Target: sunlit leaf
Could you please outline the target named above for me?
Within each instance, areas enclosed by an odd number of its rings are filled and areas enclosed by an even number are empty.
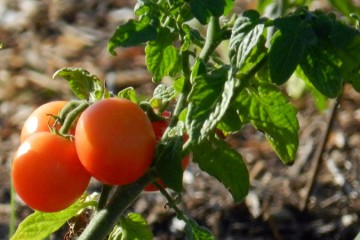
[[[94,206],[95,203],[92,201],[84,201],[85,195],[82,198],[66,209],[58,212],[51,213],[47,213],[36,211],[30,215],[24,220],[20,224],[14,235],[11,238],[11,240],[23,240],[27,239],[36,240],[43,240],[51,234],[56,231],[81,210],[90,206]]]
[[[59,70],[54,73],[53,78],[61,77],[68,81],[71,88],[73,92],[79,99],[92,100],[98,100],[105,97],[109,97],[109,92],[105,87],[103,82],[96,76],[91,74],[86,70],[81,68],[70,67],[66,67]]]
[[[189,220],[186,225],[185,228],[186,233],[187,237],[188,240],[215,240],[215,238],[211,232],[207,229],[198,225],[195,221],[191,220]]]
[[[119,223],[115,226],[113,230],[110,234],[108,238],[108,240],[151,240],[153,239],[153,235],[148,226],[146,220],[142,218],[143,217],[139,214],[134,213],[130,213],[125,217],[126,216],[121,217]]]
[[[227,143],[219,139],[213,138],[213,139],[204,141],[196,147],[193,152],[193,161],[199,164],[200,169],[206,172],[217,179],[220,182],[229,190],[233,197],[236,202],[239,202],[243,200],[247,194],[249,189],[249,177],[247,168],[243,160],[241,155],[234,149],[230,147]]]
[[[243,122],[249,122],[257,129],[264,133],[267,139],[282,161],[286,164],[290,164],[294,161],[297,151],[299,138],[298,134],[299,128],[299,124],[296,116],[297,112],[294,106],[288,103],[287,98],[283,95],[281,91],[271,84],[262,83],[257,87],[248,87],[239,94],[236,99],[236,104]]]
[[[127,47],[136,46],[147,42],[156,39],[157,35],[157,24],[148,17],[144,17],[139,20],[134,20],[132,19],[123,25],[118,26],[109,41],[108,46],[108,50],[112,55],[116,55],[115,49],[118,47]]]

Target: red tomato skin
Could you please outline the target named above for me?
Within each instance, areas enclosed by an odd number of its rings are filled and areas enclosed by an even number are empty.
[[[54,115],[58,115],[61,109],[65,106],[67,102],[65,101],[53,101],[42,105],[35,109],[25,121],[23,127],[21,131],[20,139],[21,143],[31,135],[38,132],[49,132],[49,126],[52,126],[54,123],[54,119],[48,114]]]
[[[110,185],[124,185],[134,182],[146,172],[152,163],[156,143],[150,120],[140,107],[127,99],[110,98],[96,102],[86,109],[81,115],[76,126],[75,139],[76,148],[81,162],[91,175],[101,182]]]
[[[162,137],[162,136],[166,129],[169,123],[169,119],[165,119],[167,120],[159,121],[154,121],[152,122],[152,126],[154,131],[156,140],[159,141]],[[157,187],[153,184],[148,184],[144,189],[144,191],[149,192],[155,191],[159,191],[158,187]],[[188,165],[190,161],[190,156],[188,155],[181,161],[182,168],[184,171]],[[162,116],[166,117],[170,117],[171,115],[171,113],[167,111],[166,111],[162,113]],[[157,182],[159,184],[163,187],[166,188],[166,186],[160,178]],[[183,138],[185,142],[188,138],[189,137],[185,134]]]
[[[21,144],[15,155],[12,167],[12,180],[16,191],[20,198],[30,207],[36,210],[47,212],[54,212],[62,210],[66,208],[76,201],[85,192],[90,180],[90,176],[78,159],[74,142],[52,133],[48,132],[40,132],[31,135]]]

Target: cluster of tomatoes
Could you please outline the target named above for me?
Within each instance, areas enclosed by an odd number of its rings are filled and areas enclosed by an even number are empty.
[[[33,209],[45,212],[54,212],[67,208],[83,194],[87,187],[92,176],[103,184],[112,185],[124,185],[134,182],[147,171],[153,162],[155,147],[168,125],[168,119],[151,122],[145,112],[136,104],[126,99],[110,98],[93,103],[84,110],[78,118],[74,127],[70,128],[69,133],[73,138],[64,137],[51,131],[51,126],[56,126],[55,117],[67,103],[66,101],[56,101],[45,104],[36,109],[25,122],[21,134],[21,144],[16,153],[13,161],[12,174],[13,183],[17,193],[24,202]],[[155,185],[149,184],[144,191],[153,191],[158,190]],[[190,158],[186,157],[182,162],[183,168],[187,166]],[[164,186],[159,179],[158,183]]]

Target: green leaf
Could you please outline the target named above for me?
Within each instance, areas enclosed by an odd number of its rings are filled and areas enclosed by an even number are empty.
[[[59,70],[54,73],[53,78],[61,77],[68,81],[71,88],[73,92],[79,99],[92,100],[97,100],[101,99],[105,97],[109,97],[109,93],[100,79],[96,76],[91,74],[87,71],[81,68],[67,67]]]
[[[310,24],[304,21],[297,15],[275,19],[274,24],[280,31],[273,36],[271,46],[269,50],[269,69],[272,82],[280,85],[287,81],[296,69],[297,66],[300,62],[307,46],[312,46],[317,43],[317,37]]]
[[[193,69],[192,76],[193,85],[188,97],[189,104],[188,107],[188,112],[186,120],[186,125],[191,141],[199,143],[208,135],[221,119],[230,103],[231,98],[236,87],[236,84],[234,79],[227,80],[228,74],[228,69],[226,66],[220,69],[215,69],[209,76],[206,72],[205,66],[200,59],[198,59]]]
[[[181,47],[181,51],[185,51],[189,49],[193,44],[203,47],[205,42],[204,38],[202,37],[200,32],[197,30],[192,28],[188,25],[184,23],[183,25],[182,23],[182,30],[183,30],[185,34],[184,41],[183,45]]]
[[[191,10],[196,19],[202,24],[204,25],[208,23],[210,16],[220,17],[224,12],[226,4],[229,4],[224,0],[190,0],[190,4]]]
[[[177,93],[173,87],[165,85],[166,84],[159,84],[155,89],[153,93],[153,97],[151,98],[150,102],[153,108],[158,108],[162,106],[167,104],[177,96]]]
[[[300,66],[298,66],[295,73],[306,85],[306,90],[309,91],[313,98],[316,106],[319,111],[324,111],[326,110],[328,106],[327,103],[328,98],[319,92],[309,80],[306,76],[302,70]]]
[[[219,123],[218,122],[217,128],[218,128],[223,131],[228,133],[235,132],[236,132],[242,128],[243,124],[240,119],[239,115],[236,109],[234,109],[231,105]]]
[[[128,99],[129,100],[135,103],[137,103],[136,92],[134,88],[132,87],[128,87],[124,89],[122,89],[122,90],[118,92],[117,97],[122,98]]]
[[[234,3],[235,0],[225,0],[225,7],[223,15],[226,16],[227,16],[231,13],[233,9]]]
[[[156,39],[157,35],[157,22],[147,17],[144,17],[139,20],[134,20],[132,19],[123,25],[118,26],[110,39],[108,43],[108,50],[112,55],[116,55],[115,48],[120,47],[127,47],[136,46]]]
[[[300,41],[296,37],[296,35],[279,35],[274,41],[271,46],[269,54],[269,66],[271,81],[279,85],[280,85],[287,81],[295,70],[301,59],[303,55],[305,49],[305,45]]]
[[[152,240],[154,236],[153,235],[147,224],[146,220],[142,218],[143,217],[139,214],[134,213],[130,213],[125,217],[126,216],[121,217],[119,223],[115,226],[113,230],[110,234],[108,240]]]
[[[163,78],[165,76],[169,75],[174,69],[178,67],[179,63],[179,58],[178,49],[173,46],[171,37],[164,37],[162,36],[167,36],[171,34],[169,29],[162,29],[161,33],[158,35],[162,37],[159,37],[156,41],[149,41],[145,49],[146,57],[146,63],[148,70],[152,73],[154,82],[159,83]]]
[[[336,52],[339,57],[342,61],[341,70],[343,77],[345,81],[350,82],[356,91],[360,92],[360,56],[359,51],[360,53],[360,31],[354,39],[353,37],[353,41],[343,48],[341,49],[335,49]]]
[[[156,17],[160,14],[160,10],[159,5],[157,2],[158,1],[150,0],[138,0],[135,6],[134,7],[134,13],[138,16],[146,15],[147,16],[152,17]]]
[[[183,123],[179,122],[177,126],[171,129],[169,133],[167,138],[161,140],[156,149],[155,158],[155,167],[157,171],[160,178],[165,184],[168,187],[179,193],[181,192],[183,187],[182,182],[182,177],[183,173],[181,163],[181,154],[183,143]]]
[[[215,238],[211,232],[208,229],[198,225],[195,221],[191,220],[188,220],[186,224],[185,229],[187,237],[188,240],[215,240]]]
[[[249,188],[249,178],[248,171],[244,162],[241,155],[237,151],[232,148],[225,142],[218,139],[214,138],[210,140],[205,140],[198,145],[193,150],[193,161],[199,164],[200,169],[206,172],[217,179],[220,182],[229,190],[233,197],[236,202],[242,201],[246,196],[248,192]]]
[[[250,58],[249,57],[258,44],[264,30],[264,25],[259,23],[259,13],[253,10],[249,10],[244,12],[242,16],[237,19],[232,30],[229,46],[229,57],[232,64],[234,66],[239,70],[245,72],[249,69],[243,69],[245,65]],[[252,60],[250,65],[256,65],[255,64]]]
[[[83,195],[80,200],[79,200],[72,205],[66,209],[58,212],[47,213],[36,211],[30,215],[24,220],[20,224],[16,232],[11,238],[11,240],[23,240],[27,239],[36,240],[42,240],[49,236],[52,233],[56,231],[81,210],[90,206],[94,206],[96,202],[92,201],[85,201],[85,195]]]
[[[330,39],[334,46],[338,48],[344,48],[347,46],[353,41],[356,36],[359,36],[360,33],[356,30],[348,26],[347,26],[340,22],[335,22],[332,26],[331,28]]]
[[[240,117],[244,123],[249,122],[257,129],[263,132],[270,144],[283,162],[286,164],[291,164],[295,159],[299,141],[298,136],[299,124],[296,116],[297,112],[294,106],[288,103],[288,99],[284,96],[280,90],[271,84],[263,83],[257,87],[248,87],[239,94],[236,99],[236,106],[240,114]]]
[[[300,63],[300,66],[306,76],[309,80],[315,87],[318,90],[324,95],[328,97],[333,98],[339,95],[342,91],[343,79],[340,68],[342,61],[337,55],[335,51],[332,46],[323,42],[321,45],[314,47],[308,49],[305,56]]]

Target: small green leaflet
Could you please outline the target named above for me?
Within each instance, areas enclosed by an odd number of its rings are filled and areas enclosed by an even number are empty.
[[[118,92],[117,96],[120,98],[124,98],[129,100],[135,103],[137,103],[136,92],[134,88],[132,87],[128,87]]]
[[[340,68],[342,64],[341,59],[337,55],[333,46],[329,45],[325,42],[324,42],[318,46],[309,48],[305,56],[300,63],[300,66],[306,76],[319,92],[328,97],[333,98],[337,96],[341,93],[342,89],[343,81],[343,77]]]
[[[225,3],[225,7],[223,15],[225,16],[229,15],[232,11],[233,10],[234,2],[236,0],[225,0],[226,4]]]
[[[154,16],[154,17],[159,14],[159,10],[161,9],[159,6],[159,2],[158,4],[156,0],[137,0],[137,2],[134,7],[134,13],[138,16],[146,15],[149,16]]]
[[[263,132],[270,144],[281,159],[284,164],[291,164],[295,159],[298,146],[298,136],[299,124],[296,116],[297,112],[294,106],[288,103],[288,99],[284,96],[278,88],[270,84],[263,83],[257,87],[250,86],[244,89],[237,97],[235,101],[236,106],[240,114],[240,118],[244,123],[249,122],[257,129]]]
[[[189,49],[193,44],[198,46],[203,47],[205,41],[200,32],[199,31],[199,30],[191,28],[190,26],[184,23],[182,26],[182,30],[184,31],[185,35],[183,44],[181,47],[181,51],[185,51]]]
[[[352,39],[354,40],[345,47],[340,49],[336,49],[336,54],[340,57],[342,61],[341,70],[342,71],[344,80],[351,83],[356,91],[360,92],[360,53],[359,55],[360,49],[360,32],[358,32],[357,36]]]
[[[87,71],[81,68],[70,67],[66,67],[59,70],[54,73],[53,79],[57,77],[61,77],[68,81],[71,88],[73,92],[79,99],[90,100],[98,100],[109,96],[109,93],[100,79],[96,76],[91,74]]]
[[[186,121],[186,125],[188,130],[189,135],[193,142],[199,142],[207,136],[221,119],[227,108],[229,102],[234,90],[232,89],[235,84],[233,81],[226,82],[228,70],[225,68],[214,70],[209,76],[206,72],[205,66],[201,60],[199,58],[193,67],[192,78],[193,83],[192,89],[188,97],[189,105]]]
[[[245,164],[241,155],[237,151],[230,147],[227,143],[219,139],[214,138],[202,141],[193,151],[193,161],[199,164],[200,169],[206,172],[210,175],[214,177],[226,187],[230,192],[234,198],[235,202],[239,202],[243,200],[246,196],[248,192],[249,188],[249,176],[247,168]]]
[[[244,12],[242,16],[237,19],[232,30],[232,33],[229,44],[229,57],[232,64],[239,70],[244,66],[248,57],[257,44],[263,32],[264,28],[264,24],[259,24],[259,13],[253,10],[249,10]]]
[[[155,166],[160,178],[168,187],[179,193],[181,192],[183,187],[182,182],[182,175],[183,173],[181,163],[181,154],[183,143],[183,123],[179,122],[177,126],[171,129],[169,133],[167,138],[163,139],[159,144],[156,151],[155,156],[156,161]]]
[[[179,64],[179,58],[178,49],[173,46],[171,37],[168,38],[162,37],[162,36],[171,34],[169,29],[165,28],[161,30],[158,38],[154,41],[149,41],[145,49],[146,57],[146,64],[149,71],[153,76],[153,81],[158,83],[162,80],[164,76],[171,75],[174,71],[176,74],[176,70]]]
[[[343,49],[344,48],[348,46],[353,41],[355,37],[360,35],[360,32],[354,29],[347,26],[340,22],[334,22],[331,26],[330,39],[332,44],[337,48]]]
[[[151,105],[154,109],[162,109],[163,106],[167,107],[170,101],[174,99],[177,95],[177,93],[173,87],[165,85],[166,84],[159,84],[155,89],[153,93],[153,96],[150,101]]]
[[[83,197],[68,208],[64,210],[58,212],[50,213],[45,213],[37,211],[30,215],[23,221],[20,224],[16,232],[11,238],[11,240],[23,240],[27,239],[36,240],[43,240],[51,234],[56,231],[81,210],[88,207],[96,205],[96,202],[92,201],[84,202],[85,194]]]
[[[185,229],[187,237],[188,240],[215,240],[215,238],[211,232],[207,229],[198,225],[194,220],[188,220],[186,223]]]
[[[144,15],[139,21],[131,19],[123,25],[118,26],[110,39],[108,43],[108,50],[112,55],[116,55],[115,48],[120,47],[127,47],[136,46],[147,42],[148,41],[155,40],[157,36],[157,26],[156,21],[152,20]]]
[[[148,226],[146,220],[142,218],[143,217],[139,214],[134,213],[130,213],[125,217],[126,216],[121,217],[119,223],[115,226],[113,230],[110,234],[108,240],[151,240],[153,239],[153,235]]]
[[[238,113],[236,109],[231,104],[229,108],[226,112],[221,121],[217,124],[217,128],[227,133],[230,133],[239,131],[242,127],[243,125],[241,121]]]
[[[307,47],[313,45],[317,42],[317,38],[310,25],[304,21],[297,15],[287,17],[279,18],[274,21],[275,26],[281,31],[274,34],[269,52],[269,68],[271,80],[278,85],[282,84],[288,80],[300,62]]]
[[[316,106],[319,111],[325,111],[327,108],[328,107],[327,102],[328,98],[319,92],[309,80],[304,73],[300,67],[301,66],[298,66],[295,73],[299,78],[299,81],[304,81],[307,91],[309,91],[312,96],[313,96],[314,102]]]

